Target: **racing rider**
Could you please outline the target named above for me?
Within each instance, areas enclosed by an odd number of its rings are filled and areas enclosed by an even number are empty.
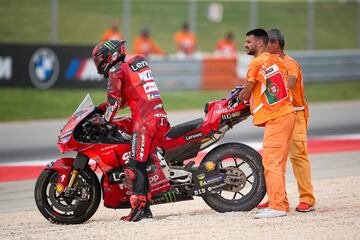
[[[160,95],[159,91],[153,77],[147,62],[142,56],[136,56],[125,62],[126,53],[125,50],[125,41],[109,40],[111,41],[101,42],[93,49],[92,56],[99,74],[108,79],[107,96],[107,101],[99,106],[100,110],[104,111],[104,123],[111,123],[119,108],[130,107],[133,124],[132,130],[131,149],[131,155],[130,160],[126,163],[124,172],[127,179],[132,182],[133,193],[130,198],[131,208],[130,215],[120,218],[125,221],[138,221],[144,218],[151,218],[152,214],[149,207],[151,199],[151,195],[149,191],[149,183],[146,168],[148,157],[154,151],[158,139],[162,137],[170,128]]]

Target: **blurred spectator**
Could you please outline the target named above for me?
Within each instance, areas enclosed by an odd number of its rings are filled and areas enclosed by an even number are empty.
[[[119,40],[117,41],[123,40],[123,36],[119,30],[119,25],[118,21],[114,19],[112,22],[111,28],[107,29],[103,34],[102,37],[102,41],[113,40]]]
[[[176,45],[176,49],[177,53],[182,53],[186,55],[190,55],[194,53],[196,50],[196,38],[192,32],[191,33],[189,25],[188,23],[184,23],[182,27],[182,30],[177,32],[174,36],[174,40]]]
[[[163,50],[152,40],[150,36],[150,32],[148,28],[144,28],[140,31],[140,35],[134,39],[134,53],[137,54],[141,54],[146,57],[152,54],[164,55],[165,54]]]
[[[227,32],[225,35],[225,37],[219,40],[218,41],[216,44],[216,55],[224,57],[235,57],[237,52],[236,46],[234,40],[234,33],[232,32]]]

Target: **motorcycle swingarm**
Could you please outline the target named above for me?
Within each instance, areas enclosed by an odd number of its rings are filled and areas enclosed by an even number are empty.
[[[194,196],[198,196],[212,193],[215,191],[219,191],[228,185],[225,181],[224,183],[225,178],[225,174],[220,172],[220,171],[215,169],[210,171],[205,169],[199,169],[194,171],[193,172],[193,178],[194,186],[190,191],[190,193]]]

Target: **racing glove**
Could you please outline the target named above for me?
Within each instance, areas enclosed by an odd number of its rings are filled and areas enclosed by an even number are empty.
[[[240,103],[241,105],[241,100],[240,100],[238,95],[235,95],[235,96],[231,98],[228,102],[228,107],[231,109],[235,109]]]

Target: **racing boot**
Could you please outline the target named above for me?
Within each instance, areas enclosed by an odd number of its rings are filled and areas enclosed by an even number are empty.
[[[127,216],[121,217],[121,220],[126,221],[131,221],[135,222],[139,221],[144,218],[148,218],[147,217],[145,214],[145,207],[147,203],[147,201],[146,196],[142,195],[136,195],[132,194],[130,198],[131,210],[130,214]]]
[[[152,198],[152,196],[150,192],[148,192],[146,198],[147,196],[147,201],[145,206],[144,213],[147,219],[148,218],[153,218],[153,215],[150,209],[150,205]]]

